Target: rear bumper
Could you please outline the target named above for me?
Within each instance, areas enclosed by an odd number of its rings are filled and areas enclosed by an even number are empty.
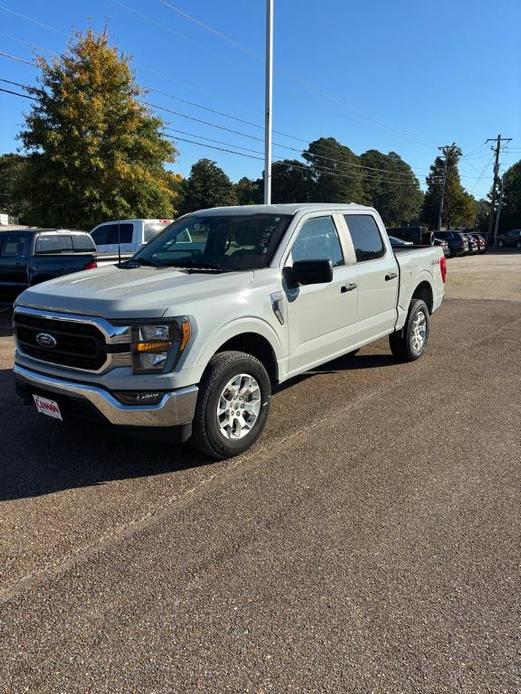
[[[198,391],[197,386],[193,385],[164,393],[159,403],[154,405],[124,405],[105,389],[95,386],[45,375],[15,364],[13,369],[19,393],[25,397],[30,397],[32,393],[54,395],[66,413],[115,425],[137,427],[173,427],[191,423],[194,415]]]

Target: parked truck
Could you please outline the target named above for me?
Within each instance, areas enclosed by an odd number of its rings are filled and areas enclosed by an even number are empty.
[[[167,219],[124,219],[104,222],[93,228],[90,232],[98,250],[98,258],[100,266],[107,264],[113,264],[129,258],[164,229],[173,220]]]
[[[64,229],[52,230],[26,228],[21,230],[12,230],[0,232],[0,290],[18,293],[30,286],[56,277],[96,267],[96,250],[94,242],[88,233],[80,231],[72,231]]]
[[[443,302],[446,262],[440,247],[392,249],[380,216],[374,209],[357,205],[299,204],[206,209],[180,218],[126,262],[39,285],[24,292],[17,301],[14,316],[16,351],[14,370],[19,393],[43,414],[65,421],[78,416],[118,426],[171,428],[182,441],[189,439],[197,449],[214,458],[231,457],[244,451],[256,441],[266,425],[273,388],[289,379],[387,335],[393,355],[408,362],[419,358],[425,351],[429,338],[430,318]]]

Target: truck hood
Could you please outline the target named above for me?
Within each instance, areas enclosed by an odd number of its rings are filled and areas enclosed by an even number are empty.
[[[142,267],[129,269],[109,266],[57,278],[29,288],[18,297],[16,305],[40,309],[104,317],[108,319],[149,318],[161,317],[168,311],[169,315],[190,313],[190,306],[200,300],[213,299],[225,302],[227,294],[234,295],[250,286],[254,275],[253,271],[221,273],[205,272],[191,274],[170,268],[158,268]]]

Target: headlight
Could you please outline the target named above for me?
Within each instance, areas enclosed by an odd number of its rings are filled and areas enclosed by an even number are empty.
[[[177,363],[189,340],[191,332],[190,320],[186,317],[180,317],[167,322],[136,325],[131,328],[132,363],[134,373],[147,373],[171,371]]]

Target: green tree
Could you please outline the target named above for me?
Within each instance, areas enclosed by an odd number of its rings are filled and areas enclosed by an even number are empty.
[[[313,196],[314,183],[312,169],[302,162],[297,160],[281,160],[273,163],[272,168],[272,199],[273,203],[294,203],[309,202]],[[263,191],[263,184],[261,188]]]
[[[215,162],[207,159],[201,159],[192,166],[190,176],[183,182],[180,209],[181,214],[205,208],[223,206],[236,205],[238,201],[235,186],[221,168],[217,166]]]
[[[363,185],[366,201],[378,210],[387,226],[399,226],[403,223],[408,223],[418,218],[422,206],[423,196],[418,180],[409,165],[395,152],[391,152],[387,155],[375,150],[369,150],[361,155],[360,159],[362,166],[369,167],[363,170]]]
[[[461,183],[458,167],[458,163],[462,153],[461,149],[455,145],[445,148],[447,160],[447,173],[442,223],[445,228],[466,227],[472,227],[476,225],[478,214],[478,205],[473,196],[466,192]],[[445,162],[445,157],[438,156],[430,168],[430,172],[426,179],[428,187],[424,200],[422,215],[422,219],[433,229],[437,228],[440,203],[442,191]]]
[[[504,202],[500,225],[502,230],[508,230],[514,228],[521,228],[521,159],[504,173]]]
[[[161,134],[162,120],[152,115],[138,100],[142,91],[135,82],[128,58],[109,45],[107,37],[90,31],[84,35],[78,34],[64,54],[50,63],[43,57],[38,58],[41,73],[39,78],[40,88],[31,90],[37,101],[32,108],[20,137],[28,154],[26,171],[18,191],[20,196],[27,195],[30,208],[29,221],[43,225],[64,225],[87,228],[105,219],[132,217],[168,217],[174,214],[174,193],[163,163],[174,161],[175,147]]]
[[[26,164],[26,158],[16,153],[7,153],[0,156],[0,211],[11,215],[20,217],[22,221],[27,211],[27,203],[24,199],[18,198],[16,192],[19,186],[19,182],[24,172]]]
[[[247,205],[258,204],[262,202],[262,192],[260,186],[260,180],[253,180],[247,177],[243,177],[236,183],[235,188],[238,204],[243,205]]]
[[[311,143],[303,153],[303,157],[309,164],[311,170],[312,190],[312,196],[315,202],[334,202],[345,203],[354,202],[361,203],[365,201],[365,196],[362,184],[362,169],[359,168],[360,160],[350,149],[333,138],[321,138]]]

